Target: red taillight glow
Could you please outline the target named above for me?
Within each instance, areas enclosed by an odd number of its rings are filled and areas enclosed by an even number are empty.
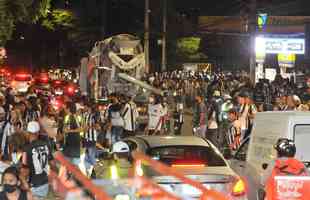
[[[72,87],[68,87],[68,91],[70,94],[74,93],[74,88]]]
[[[62,102],[58,100],[56,100],[55,105],[56,109],[60,109],[61,105],[62,107]]]
[[[21,78],[26,78],[30,75],[26,74],[17,74],[16,77]]]
[[[47,77],[40,77],[40,81],[44,82],[48,82],[49,78]]]
[[[246,192],[246,186],[245,182],[241,179],[238,179],[234,184],[232,190],[232,194],[235,196],[240,196],[245,194]]]
[[[22,73],[18,74],[16,74],[15,77],[16,80],[19,81],[31,81],[31,77],[30,74]]]
[[[61,81],[55,81],[56,86],[57,85],[60,85],[61,83]]]

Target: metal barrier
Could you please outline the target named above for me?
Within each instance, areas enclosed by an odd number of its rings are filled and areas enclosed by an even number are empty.
[[[186,177],[181,173],[159,162],[154,160],[139,152],[133,152],[134,163],[134,173],[132,178],[125,180],[124,187],[130,187],[134,192],[136,199],[151,197],[152,200],[181,200],[181,197],[178,197],[173,194],[168,192],[160,186],[150,179],[146,178],[143,174],[141,166],[143,162],[151,166],[153,169],[161,174],[172,176],[189,185],[201,191],[200,200],[227,200],[229,199],[217,191],[205,188],[202,184]],[[49,176],[50,182],[54,191],[61,195],[62,198],[68,198],[68,196],[76,194],[82,194],[84,189],[90,192],[96,200],[112,200],[113,198],[108,195],[104,190],[105,188],[101,188],[93,183],[90,179],[83,175],[79,169],[64,158],[64,157],[60,152],[56,152],[54,156],[55,160],[59,162],[63,169],[65,167],[65,173],[62,169],[58,175],[55,171],[50,171]],[[66,177],[67,171],[74,176],[74,177],[83,187],[77,185],[71,180]],[[124,180],[112,180],[117,184],[123,184]],[[76,196],[69,199],[78,200],[85,200],[88,198],[76,198]]]
[[[193,180],[186,177],[181,173],[176,170],[150,158],[142,153],[136,151],[132,153],[132,155],[135,161],[135,168],[134,166],[135,177],[141,177],[141,162],[146,163],[156,171],[160,173],[161,174],[167,175],[175,177],[186,184],[190,185],[200,191],[202,195],[200,197],[201,200],[226,200],[230,199],[228,198],[222,194],[214,190],[208,189],[198,182]]]
[[[100,188],[93,184],[91,180],[81,173],[81,172],[77,167],[73,165],[68,161],[65,158],[60,152],[56,152],[54,155],[55,160],[59,162],[62,167],[65,167],[65,170],[71,173],[77,181],[84,186],[84,188],[88,190],[95,198],[95,199],[102,200],[111,200],[111,198]],[[72,180],[68,180],[67,176],[64,174],[68,174],[65,172],[60,172],[63,173],[59,176],[56,172],[52,171],[50,171],[49,175],[49,179],[50,183],[52,186],[53,190],[63,198],[65,198],[69,196],[73,196],[73,194],[78,194],[82,193],[83,189],[77,186]]]

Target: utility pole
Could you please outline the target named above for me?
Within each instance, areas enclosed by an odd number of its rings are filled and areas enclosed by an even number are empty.
[[[145,61],[145,65],[146,73],[149,73],[150,71],[149,54],[149,22],[149,11],[150,13],[149,6],[149,0],[145,0],[145,9],[144,28],[144,45]]]
[[[256,58],[255,47],[256,29],[256,22],[257,24],[256,15],[256,0],[250,0],[250,9],[249,18],[248,22],[249,24],[250,42],[250,79],[252,84],[255,84],[255,80],[256,76],[255,72],[256,70]]]
[[[166,42],[167,26],[167,0],[162,0],[163,2],[163,19],[162,26],[163,24],[162,30],[163,28],[162,33],[162,65],[161,70],[162,72],[167,70],[167,62],[166,57],[167,59],[166,52]]]

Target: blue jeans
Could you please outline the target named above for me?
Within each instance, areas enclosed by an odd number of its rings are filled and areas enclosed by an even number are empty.
[[[45,184],[41,186],[36,187],[32,187],[31,190],[31,191],[33,195],[34,196],[40,199],[45,199],[43,198],[47,197],[49,191],[49,187],[48,183]]]
[[[96,157],[97,151],[96,146],[90,146],[92,147],[87,147],[86,150],[84,162],[85,162],[85,168],[88,170],[96,164]]]
[[[66,159],[70,162],[72,163],[70,164],[76,165],[79,169],[79,165],[81,161],[81,159],[79,158],[70,157],[66,157]]]
[[[123,127],[119,126],[112,126],[111,131],[111,143],[114,144],[114,143],[120,141],[121,139],[122,134],[123,136]]]

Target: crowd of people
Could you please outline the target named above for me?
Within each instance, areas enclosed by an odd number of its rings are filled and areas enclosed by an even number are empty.
[[[225,73],[218,73],[210,74],[202,72],[195,72],[173,71],[174,72],[155,73],[146,78],[150,84],[165,91],[175,98],[168,104],[168,110],[173,112],[165,116],[173,117],[175,112],[177,117],[183,118],[184,109],[189,109],[193,111],[193,118],[192,125],[194,134],[208,139],[221,149],[227,147],[232,150],[236,150],[244,139],[249,136],[256,112],[269,111],[310,111],[310,79],[305,78],[304,82],[294,83],[294,79],[283,78],[279,73],[272,82],[266,79],[260,79],[256,84],[252,84],[247,73],[243,72],[237,72],[233,74],[229,72]],[[181,130],[182,122],[179,127]]]
[[[243,74],[220,73],[214,74],[175,71],[147,75],[144,79],[149,84],[164,91],[164,96],[151,94],[145,104],[138,106],[133,96],[113,93],[109,95],[108,103],[102,104],[97,103],[85,96],[71,98],[65,97],[60,105],[55,106],[51,97],[36,94],[34,89],[30,87],[26,94],[18,94],[11,88],[2,88],[0,94],[0,139],[2,179],[5,194],[0,193],[0,195],[16,196],[8,199],[32,199],[32,195],[39,198],[47,197],[49,191],[48,178],[48,169],[58,170],[52,155],[56,151],[62,151],[65,157],[74,164],[83,169],[86,175],[90,177],[94,176],[94,167],[96,166],[98,149],[105,151],[117,143],[123,138],[137,134],[160,135],[173,134],[177,135],[184,134],[182,130],[185,110],[192,114],[192,126],[193,134],[208,139],[222,150],[227,147],[233,151],[237,149],[243,140],[250,135],[254,117],[257,112],[272,110],[283,111],[293,110],[302,111],[309,111],[310,93],[310,80],[303,84],[295,84],[290,81],[279,76],[272,82],[265,80],[260,80],[256,85],[252,85],[248,77]],[[141,126],[140,115],[146,115],[146,126]]]

